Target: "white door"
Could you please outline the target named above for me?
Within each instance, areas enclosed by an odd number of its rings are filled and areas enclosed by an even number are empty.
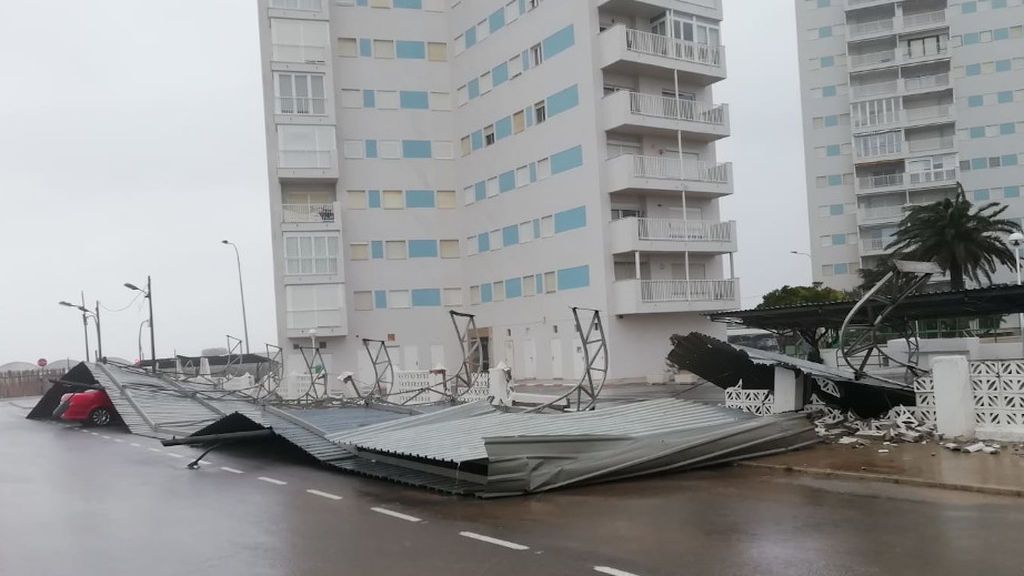
[[[582,377],[586,367],[586,363],[582,343],[576,343],[573,345],[574,353],[573,363],[574,373],[574,379],[578,379]]]
[[[419,361],[419,356],[418,347],[414,345],[409,345],[402,347],[402,369],[408,371],[420,370]]]
[[[447,368],[445,365],[444,348],[442,345],[437,344],[430,346],[431,363],[430,368],[433,369],[439,366]]]
[[[528,339],[523,342],[522,349],[523,364],[522,369],[522,379],[536,379],[536,342],[532,339]]]
[[[504,342],[504,362],[514,373],[515,369],[515,349],[514,340],[509,339]]]
[[[555,338],[551,340],[552,379],[563,379],[563,357],[562,344],[560,339]]]

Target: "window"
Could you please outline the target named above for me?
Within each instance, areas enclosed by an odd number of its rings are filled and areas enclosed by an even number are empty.
[[[351,159],[360,159],[364,157],[364,142],[360,140],[346,140],[343,144],[344,157]]]
[[[347,208],[355,210],[367,209],[367,195],[365,190],[349,190],[347,193]]]
[[[471,304],[481,304],[481,293],[480,286],[476,286],[471,286],[470,290],[471,292]]]
[[[459,35],[454,39],[455,45],[455,55],[459,55],[465,51],[466,47],[466,41],[464,35]]]
[[[428,60],[440,62],[443,61],[447,61],[447,43],[429,42],[427,44]]]
[[[548,238],[554,235],[554,225],[553,216],[546,216],[541,219],[541,238]]]
[[[440,111],[446,111],[451,110],[451,101],[449,92],[429,92],[429,106],[431,110]]]
[[[534,106],[534,119],[536,124],[540,124],[544,122],[547,118],[546,109],[546,105],[545,101],[539,101]]]
[[[434,141],[432,145],[433,157],[435,159],[454,159],[454,144],[449,141]]]
[[[400,99],[398,91],[386,91],[378,90],[376,93],[376,107],[382,109],[398,109],[400,106]]]
[[[440,240],[440,258],[459,258],[460,254],[459,245],[459,240]]]
[[[395,56],[395,46],[393,40],[373,40],[373,57],[380,59],[393,59]]]
[[[479,81],[479,89],[481,94],[485,94],[490,91],[493,87],[492,75],[491,72],[486,72],[480,76]]]
[[[545,179],[551,175],[550,163],[550,159],[546,158],[537,162],[537,179],[541,180]]]
[[[517,77],[523,73],[523,60],[521,55],[517,55],[508,61],[508,67],[509,79]]]
[[[531,221],[527,221],[529,222],[524,222],[519,225],[519,230],[518,234],[520,243],[527,243],[533,239],[533,226]]]
[[[521,110],[514,113],[512,117],[513,132],[517,134],[523,132],[525,129],[525,112]]]
[[[495,144],[495,129],[493,125],[488,125],[483,129],[484,139],[485,146],[489,146]]]
[[[507,3],[504,10],[505,20],[510,23],[518,19],[519,15],[518,0],[512,0],[511,2]]]
[[[535,67],[539,65],[543,62],[543,49],[542,44],[536,44],[529,49],[529,55],[531,67]]]
[[[523,291],[523,297],[530,297],[535,296],[537,292],[536,287],[536,283],[535,276],[531,275],[522,277]]]
[[[350,259],[354,261],[369,260],[370,253],[369,252],[369,243],[352,243],[350,246]]]
[[[526,186],[530,184],[529,171],[529,166],[522,166],[516,169],[516,179],[517,187],[522,187]]]
[[[336,44],[336,52],[339,57],[358,57],[358,46],[356,38],[338,38]]]
[[[355,291],[353,294],[353,304],[356,311],[373,311],[373,296],[372,291]]]
[[[478,42],[483,40],[488,37],[490,33],[490,29],[489,25],[488,20],[485,19],[476,25],[476,36]]]
[[[462,292],[461,288],[445,288],[443,291],[443,305],[449,307],[454,307],[463,305]]]
[[[498,250],[503,247],[502,242],[502,236],[500,230],[494,230],[489,233],[488,238],[489,245],[491,250]]]
[[[410,292],[407,290],[393,290],[388,292],[388,296],[389,308],[402,309],[411,307],[411,303]]]
[[[407,259],[408,255],[407,244],[405,241],[385,241],[385,248],[386,258],[390,260],[402,260]]]
[[[276,73],[277,80],[275,84],[276,96],[276,112],[282,114],[295,114],[322,115],[326,114],[326,97],[324,85],[324,76],[320,74],[308,74]]]
[[[319,285],[291,285],[285,287],[287,318],[287,328],[293,330],[303,330],[315,328],[340,327],[344,326],[344,296],[341,284],[323,284]]]
[[[378,153],[380,158],[387,159],[396,159],[401,157],[401,143],[396,140],[382,140],[378,142]]]
[[[341,92],[341,105],[345,108],[361,108],[364,106],[363,102],[363,91],[355,89],[343,89]]]
[[[313,235],[286,234],[284,238],[285,244],[285,275],[320,275],[337,274],[338,244],[338,235],[317,234]]]
[[[493,284],[492,292],[493,294],[493,301],[503,301],[505,298],[505,286],[503,281],[499,281],[494,283]]]
[[[471,152],[471,140],[469,136],[464,136],[460,142],[461,146],[461,150],[462,156],[468,156]]]
[[[543,277],[544,287],[545,293],[553,293],[557,291],[556,272],[546,272]]]
[[[493,197],[497,196],[500,192],[499,181],[497,177],[487,179],[486,184],[486,197]]]
[[[464,106],[468,101],[468,96],[467,85],[462,85],[457,90],[457,102],[458,106]]]
[[[281,125],[278,128],[279,143],[279,168],[328,168],[332,165],[335,154],[335,132],[333,126]]]
[[[400,190],[383,190],[383,209],[402,209],[405,207],[404,202],[404,193]]]
[[[454,209],[456,206],[456,193],[452,190],[438,190],[436,193],[436,207],[439,209]]]

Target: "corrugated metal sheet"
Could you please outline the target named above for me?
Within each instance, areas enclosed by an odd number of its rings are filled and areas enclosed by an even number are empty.
[[[737,345],[736,349],[747,353],[752,360],[762,364],[777,365],[798,370],[810,375],[822,377],[831,380],[876,386],[882,388],[898,390],[905,390],[913,386],[899,386],[888,381],[878,379],[867,373],[858,379],[852,370],[845,368],[824,365],[785,355]]]
[[[504,413],[479,403],[453,408],[434,414],[410,418],[391,425],[386,424],[330,437],[333,441],[376,452],[455,463],[486,458],[485,439],[491,437],[548,436],[623,436],[632,437],[711,426],[747,420],[753,416],[735,410],[676,399],[660,399],[572,414]]]

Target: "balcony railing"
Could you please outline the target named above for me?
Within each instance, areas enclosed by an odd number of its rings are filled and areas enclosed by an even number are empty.
[[[270,0],[269,4],[271,8],[280,9],[311,11],[320,11],[322,6],[322,0]]]
[[[946,22],[946,13],[944,9],[935,11],[913,14],[903,14],[903,25],[904,29],[926,26],[930,26]]]
[[[919,139],[907,139],[908,148],[911,153],[925,152],[949,149],[955,147],[955,137],[951,136],[939,137]]]
[[[731,301],[736,299],[736,281],[730,280],[641,280],[641,301],[647,303],[659,302],[702,301],[710,302],[719,301]]]
[[[904,50],[901,57],[905,60],[914,60],[939,56],[944,56],[948,54],[948,47],[944,46],[934,48],[928,48],[922,51]]]
[[[861,247],[863,251],[872,252],[884,251],[889,244],[895,239],[891,236],[880,238],[861,238]]]
[[[323,203],[319,204],[282,204],[282,222],[287,223],[334,223],[338,217],[338,206],[334,203]]]
[[[954,168],[907,173],[909,185],[917,185],[935,183],[951,183],[957,181],[958,177],[958,170]]]
[[[696,242],[733,242],[733,223],[723,222],[690,221],[679,219],[655,218],[627,218],[635,222],[638,240],[661,241]]]
[[[330,150],[279,150],[279,168],[297,169],[310,168],[316,169],[327,168],[332,168],[334,156],[334,151]]]
[[[901,173],[897,174],[892,174],[863,177],[858,177],[858,187],[863,190],[868,190],[886,188],[897,186],[902,186],[904,181],[904,174]]]
[[[904,86],[904,90],[911,91],[941,87],[947,87],[950,83],[949,73],[943,73],[935,75],[911,77],[903,79]]]
[[[728,183],[728,164],[713,164],[701,161],[680,163],[678,158],[658,156],[649,156],[633,155],[633,173],[634,177],[642,178],[688,180],[721,183]]]
[[[849,24],[848,33],[849,38],[855,38],[879,33],[890,32],[894,30],[894,18],[883,19],[858,23]]]
[[[888,63],[896,61],[896,51],[894,49],[850,55],[850,65],[854,68],[865,66],[869,66]]]
[[[726,116],[724,105],[715,106],[706,103],[689,100],[632,92],[628,92],[630,105],[630,111],[634,114],[676,120],[681,120],[719,125],[724,125]]]
[[[932,119],[950,117],[952,112],[952,105],[940,105],[917,108],[909,108],[904,110],[905,119],[908,121],[915,121]]]
[[[896,206],[868,207],[860,209],[861,221],[884,220],[898,218],[902,218],[905,208],[902,204]]]
[[[288,62],[314,64],[324,64],[327,60],[327,48],[323,46],[302,45],[294,44],[273,44],[273,60],[276,62]]]
[[[626,46],[628,50],[638,53],[663,57],[717,67],[722,66],[723,60],[723,47],[704,44],[676,39],[663,35],[632,29],[626,29]]]
[[[326,98],[302,97],[277,97],[277,113],[282,114],[321,115],[326,115]]]
[[[897,79],[889,81],[858,85],[852,86],[852,90],[854,98],[861,98],[895,94],[898,90],[899,85]]]

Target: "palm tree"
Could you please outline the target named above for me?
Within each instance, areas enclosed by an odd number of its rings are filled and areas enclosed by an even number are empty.
[[[893,241],[887,247],[900,259],[920,261],[933,261],[950,274],[952,290],[963,290],[966,277],[978,284],[982,279],[991,284],[991,275],[1001,266],[1015,267],[1015,252],[1007,245],[1006,236],[1022,229],[1018,222],[998,217],[1008,208],[996,201],[977,207],[967,200],[962,185],[958,183],[958,192],[955,198],[910,208],[900,223]]]

